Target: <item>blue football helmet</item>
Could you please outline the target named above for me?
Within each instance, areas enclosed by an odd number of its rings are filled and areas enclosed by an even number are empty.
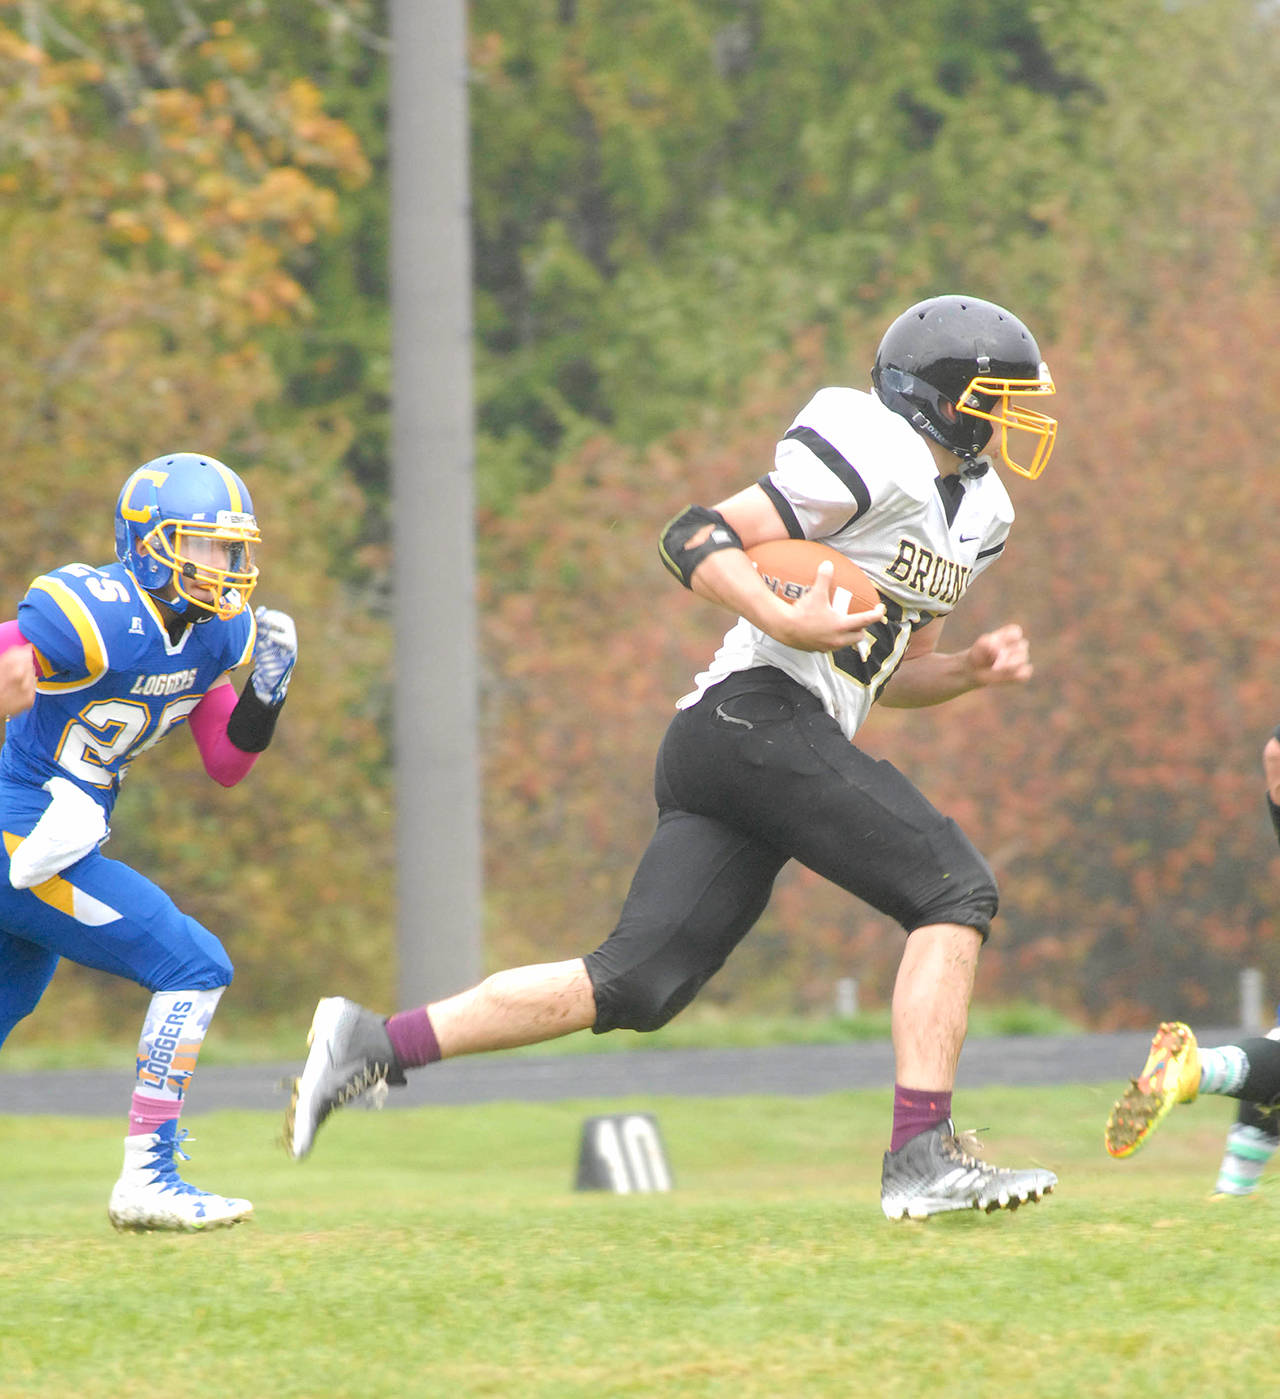
[[[234,617],[246,607],[259,575],[252,558],[252,546],[261,541],[249,492],[237,474],[215,458],[192,453],[178,453],[157,458],[136,469],[124,483],[115,511],[116,558],[128,567],[145,590],[157,596],[171,611],[194,620]]]

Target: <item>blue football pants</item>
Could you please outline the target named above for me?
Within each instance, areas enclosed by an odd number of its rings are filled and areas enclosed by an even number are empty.
[[[8,881],[8,850],[0,843],[0,1046],[18,1021],[33,1012],[62,958],[134,981],[149,991],[212,989],[230,984],[234,969],[219,939],[182,911],[164,891],[134,869],[95,850],[34,889],[15,890]],[[49,802],[47,792],[13,783],[0,783],[0,831],[12,836],[27,836]]]

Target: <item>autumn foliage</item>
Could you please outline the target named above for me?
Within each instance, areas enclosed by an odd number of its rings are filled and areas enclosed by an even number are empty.
[[[608,932],[653,822],[650,766],[669,713],[732,620],[681,590],[657,563],[660,525],[687,502],[712,503],[767,471],[778,434],[818,385],[864,382],[882,326],[918,295],[960,289],[1011,305],[1035,327],[1058,382],[1059,448],[1041,482],[1010,481],[1019,516],[1008,552],[948,622],[944,650],[1010,618],[1029,630],[1038,672],[1026,689],[967,696],[937,710],[874,712],[862,741],[903,769],[986,850],[1002,882],[1002,911],[980,969],[979,996],[1033,998],[1098,1025],[1139,1025],[1168,1014],[1229,1021],[1240,968],[1259,965],[1280,989],[1272,929],[1280,896],[1280,856],[1263,809],[1259,749],[1280,716],[1274,601],[1280,347],[1275,192],[1280,186],[1280,28],[1274,8],[1242,0],[851,5],[845,0],[472,1],[469,6],[487,958],[491,966],[584,953]],[[11,613],[31,577],[56,562],[109,558],[113,499],[127,471],[159,452],[184,447],[221,455],[246,477],[264,530],[262,601],[297,616],[302,655],[279,738],[246,783],[227,793],[209,783],[182,737],[149,754],[123,789],[109,851],[157,878],[225,940],[239,971],[225,1019],[300,1021],[317,995],[339,990],[383,1006],[395,997],[389,566],[386,0],[183,0],[0,0],[0,442],[7,537],[0,575]],[[757,929],[704,994],[741,1006],[827,1010],[835,977],[858,976],[866,1005],[888,1000],[901,931],[793,866]],[[50,996],[85,1026],[134,1026],[143,992],[65,967]]]

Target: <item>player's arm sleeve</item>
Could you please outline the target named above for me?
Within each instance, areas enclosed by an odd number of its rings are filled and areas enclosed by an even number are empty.
[[[62,685],[84,686],[105,673],[109,667],[106,644],[89,607],[65,579],[54,573],[34,580],[18,608],[17,623],[22,636],[33,646],[38,676],[46,688],[55,689]]]
[[[773,469],[758,482],[772,502],[792,538],[823,539],[840,532],[866,515],[873,507],[877,493],[876,482],[855,459],[857,432],[845,416],[846,399],[840,390],[822,390],[808,403],[776,446]]]
[[[0,623],[0,652],[4,652],[16,646],[30,645],[16,618]]]
[[[1003,554],[1009,534],[1009,525],[1001,520],[983,542],[974,563],[969,582],[978,577],[997,561]]]
[[[206,771],[220,785],[231,787],[244,778],[256,762],[258,752],[245,750],[235,744],[229,732],[230,721],[238,705],[237,697],[230,680],[223,676],[204,696],[190,715],[189,725]]]

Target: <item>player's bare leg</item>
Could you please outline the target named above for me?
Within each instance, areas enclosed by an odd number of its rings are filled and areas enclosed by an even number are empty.
[[[442,1058],[538,1043],[591,1027],[597,1016],[593,989],[582,958],[563,962],[534,965],[498,972],[469,990],[427,1006]]]
[[[318,1128],[334,1109],[368,1093],[377,1101],[389,1085],[404,1085],[406,1069],[444,1058],[541,1042],[590,1027],[597,1020],[594,993],[582,959],[537,965],[497,973],[464,992],[392,1018],[392,1023],[353,1002],[330,997],[319,1002],[308,1037],[309,1053],[302,1075],[295,1081],[285,1123],[285,1144],[296,1159],[308,1154]]]
[[[1043,1169],[1013,1170],[992,1167],[974,1157],[977,1141],[969,1132],[957,1138],[950,1116],[951,1092],[964,1039],[981,938],[975,929],[951,923],[921,927],[910,934],[895,984],[892,1013],[896,1068],[894,1141],[885,1156],[882,1177],[882,1210],[890,1219],[915,1218],[966,1209],[996,1210],[1038,1200],[1057,1184],[1056,1175]]]
[[[953,1087],[958,1060],[967,1027],[968,1008],[974,984],[981,939],[976,929],[953,924],[939,924],[916,929],[908,938],[895,983],[892,1005],[892,1031],[898,1084],[916,1089],[949,1092]]]

